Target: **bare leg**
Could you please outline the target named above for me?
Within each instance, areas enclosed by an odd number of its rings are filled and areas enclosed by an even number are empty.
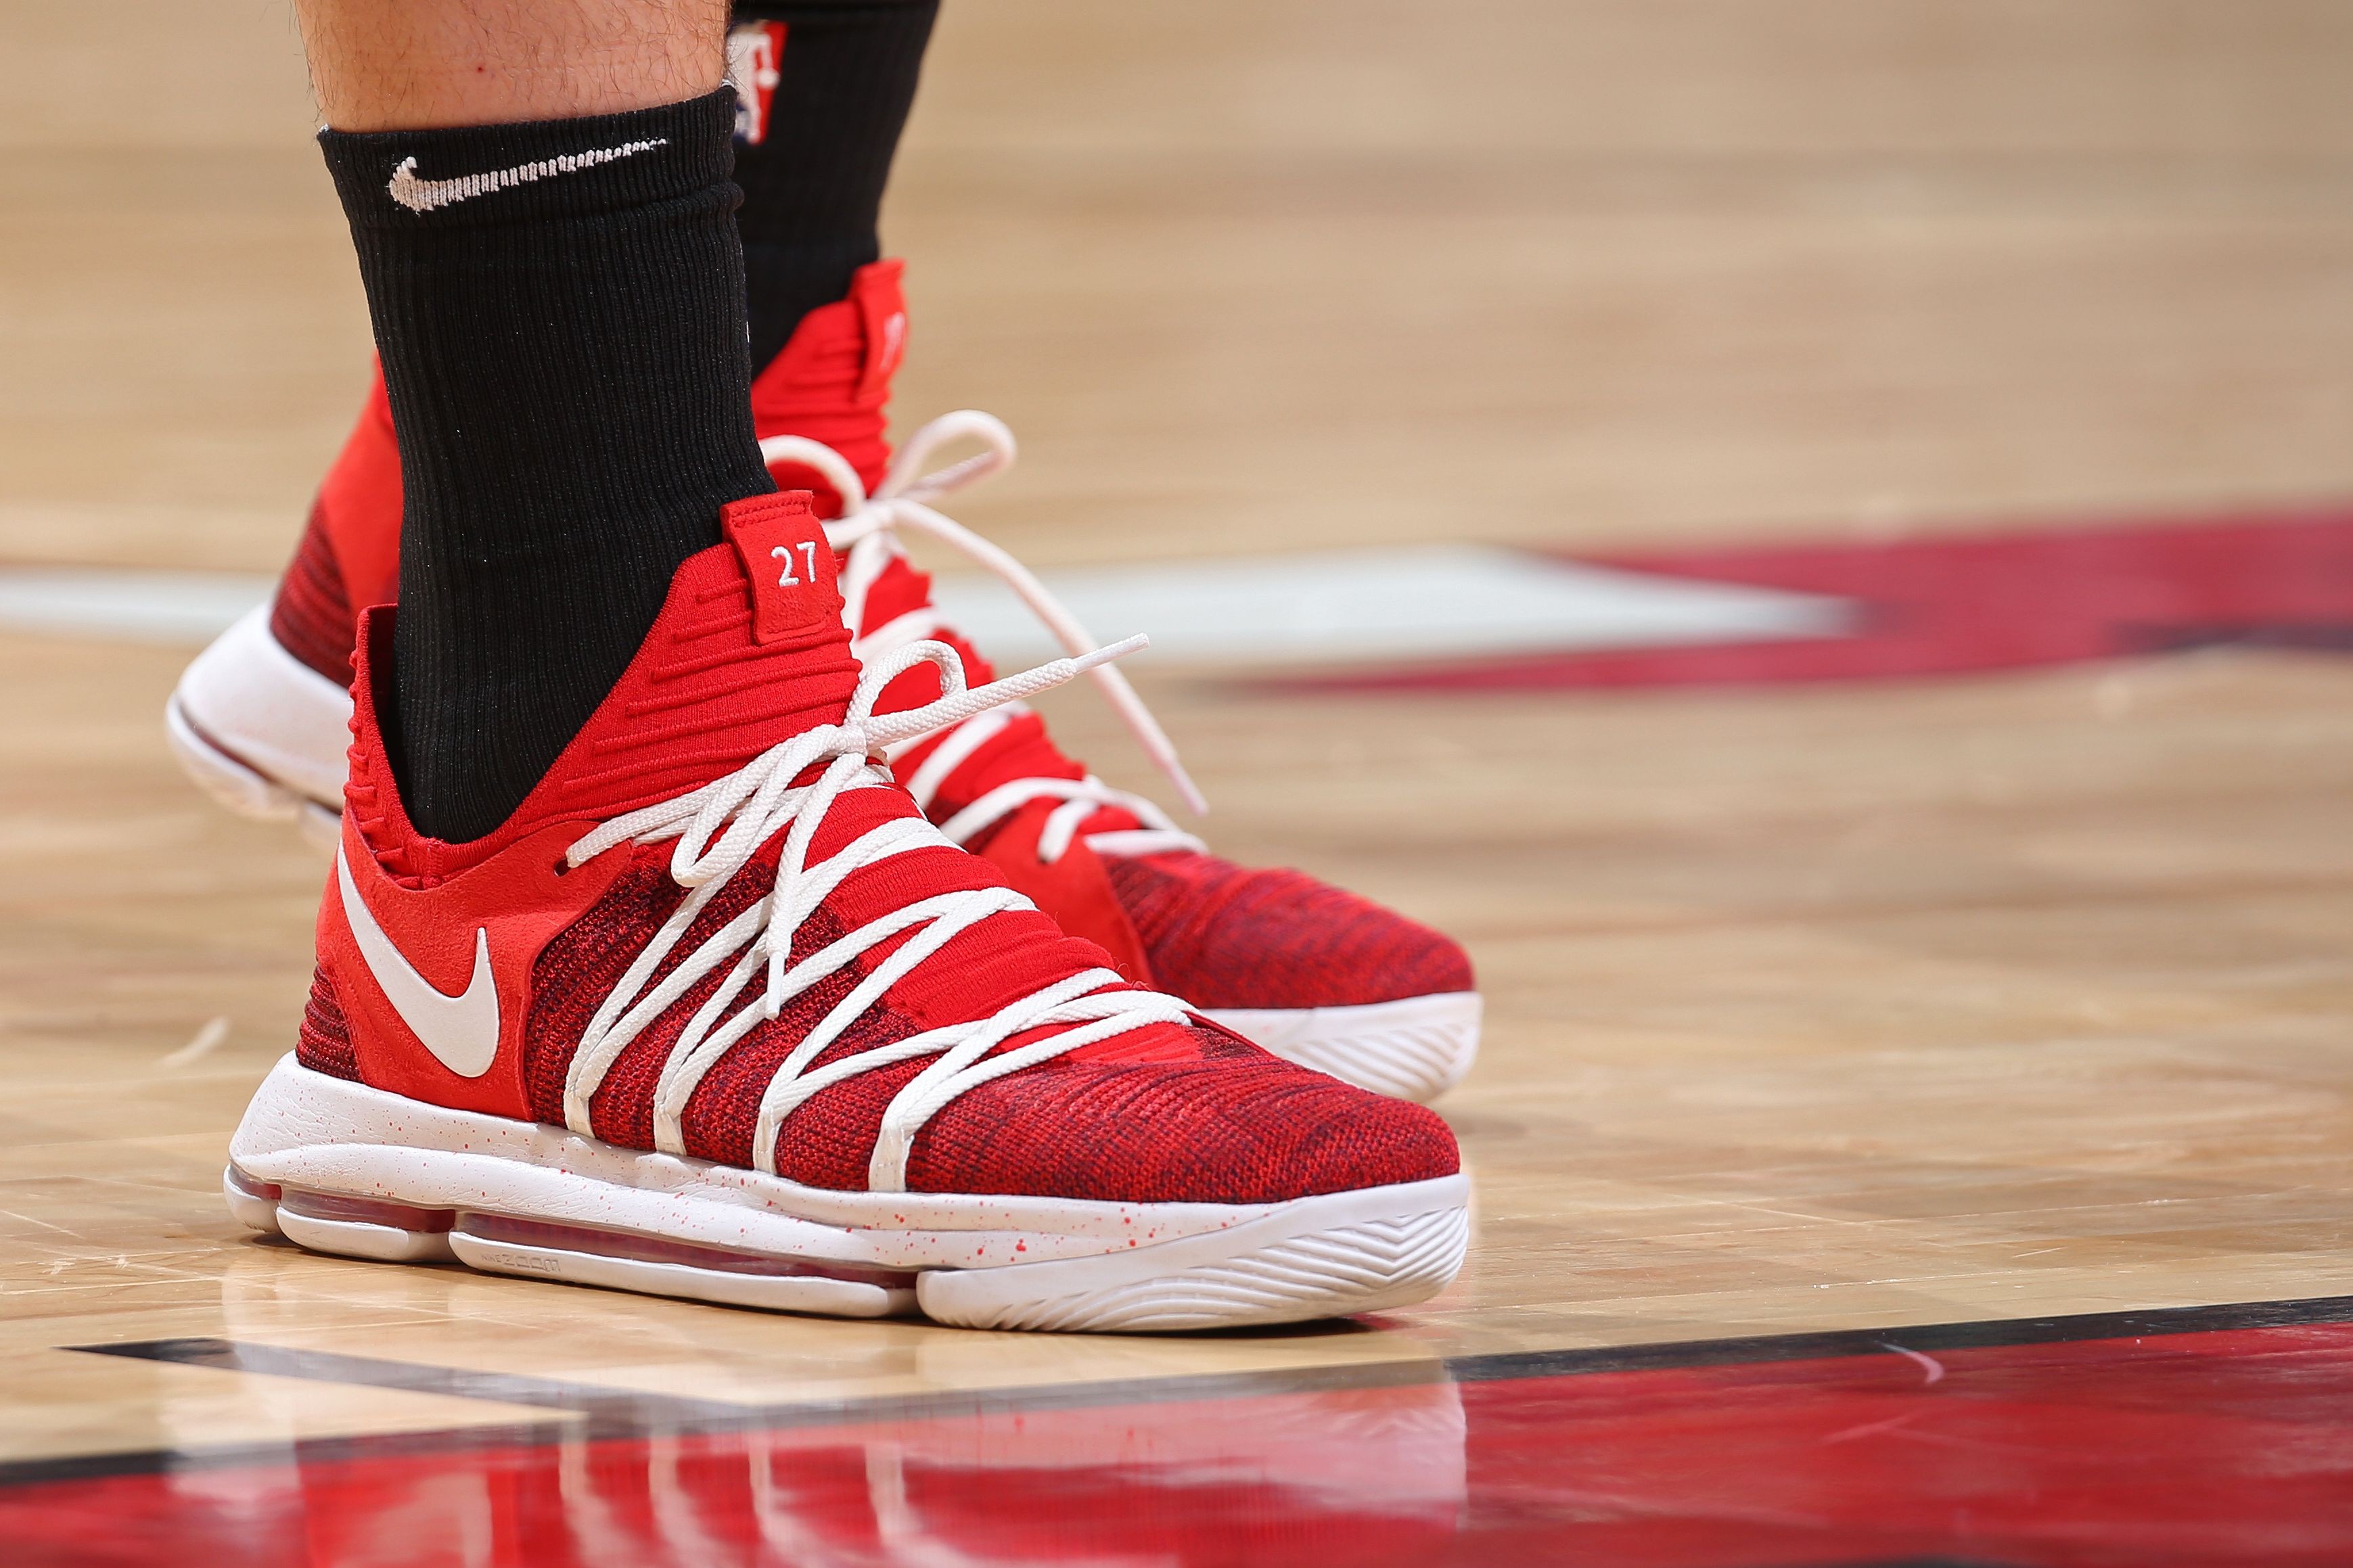
[[[619,112],[677,102],[712,91],[723,79],[726,0],[297,0],[296,8],[320,109],[329,127],[347,132],[491,124]]]

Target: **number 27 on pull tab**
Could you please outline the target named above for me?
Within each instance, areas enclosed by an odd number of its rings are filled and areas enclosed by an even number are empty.
[[[815,559],[816,544],[814,541],[801,541],[796,545],[777,545],[771,550],[771,556],[785,562],[785,569],[778,580],[778,586],[789,586],[800,584],[806,579],[794,575],[793,549],[797,548],[803,554],[803,569],[807,574],[806,581],[814,582],[816,578]]]

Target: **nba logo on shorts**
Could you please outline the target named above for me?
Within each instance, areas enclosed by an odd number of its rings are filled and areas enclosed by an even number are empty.
[[[782,22],[748,22],[733,27],[727,39],[727,79],[737,96],[736,141],[755,146],[764,141],[788,26]]]

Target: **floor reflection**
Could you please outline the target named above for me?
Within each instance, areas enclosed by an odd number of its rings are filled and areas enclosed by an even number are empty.
[[[188,1460],[159,1471],[18,1481],[0,1490],[0,1559],[13,1563],[478,1564],[486,1568],[772,1564],[957,1568],[1040,1563],[1175,1568],[1266,1564],[1585,1563],[1657,1568],[1921,1563],[2033,1565],[2340,1564],[2353,1560],[2353,1302],[2282,1304],[2313,1321],[2019,1343],[2052,1325],[1966,1325],[1915,1333],[1914,1346],[1852,1336],[1646,1351],[1641,1370],[1507,1358],[1456,1363],[1464,1380],[1092,1405],[1087,1391],[1032,1391],[889,1420],[736,1430],[518,1431],[319,1446],[279,1462]],[[1410,1377],[1397,1368],[1324,1375]]]
[[[348,1455],[273,1469],[198,1468],[163,1477],[107,1478],[42,1489],[48,1507],[0,1492],[0,1520],[21,1509],[64,1561],[355,1564],[630,1565],[788,1564],[901,1565],[1288,1563],[1325,1561],[1401,1565],[1441,1562],[1457,1532],[1465,1501],[1465,1422],[1461,1390],[1449,1383],[1211,1401],[981,1413],[868,1426],[559,1441],[433,1453]]]

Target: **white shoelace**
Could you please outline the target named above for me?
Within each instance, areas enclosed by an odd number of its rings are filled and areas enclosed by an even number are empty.
[[[992,415],[965,409],[937,417],[918,430],[899,453],[881,486],[869,497],[854,468],[834,449],[806,437],[776,437],[760,444],[766,463],[795,462],[817,469],[843,498],[843,515],[826,526],[829,544],[847,556],[839,582],[858,657],[874,662],[935,636],[944,623],[929,605],[875,627],[865,626],[867,595],[902,550],[896,531],[907,528],[948,544],[1005,582],[1072,657],[1094,646],[1090,634],[1032,574],[1009,553],[937,511],[928,503],[1009,466],[1017,452],[1011,431]],[[1039,837],[1038,857],[1050,865],[1064,855],[1082,824],[1105,806],[1123,808],[1145,826],[1093,833],[1084,842],[1100,855],[1134,856],[1206,847],[1147,798],[1112,787],[1091,773],[1082,780],[1031,776],[998,785],[949,817],[940,831],[961,845],[1036,799],[1060,799],[1065,803],[1048,816]],[[1165,732],[1120,671],[1104,663],[1090,669],[1099,690],[1196,816],[1208,809]],[[940,787],[960,764],[1029,709],[1016,701],[955,723],[920,765],[905,784],[927,813]],[[933,472],[922,471],[934,450],[967,438],[982,443],[983,452]],[[901,752],[923,742],[934,731],[903,742]]]
[[[728,1049],[791,1001],[900,931],[914,932],[837,1003],[778,1067],[763,1092],[752,1152],[755,1167],[774,1174],[778,1128],[796,1108],[827,1087],[860,1074],[924,1055],[938,1056],[888,1106],[870,1161],[869,1191],[902,1191],[913,1137],[944,1105],[980,1084],[1084,1046],[1155,1024],[1188,1022],[1183,1005],[1158,993],[1104,989],[1125,984],[1113,969],[1092,968],[1029,994],[988,1015],[854,1053],[811,1071],[810,1065],[900,980],[971,926],[1000,911],[1035,907],[1009,889],[963,889],[913,901],[791,963],[794,936],[824,899],[854,873],[896,854],[952,842],[922,817],[891,819],[812,865],[809,846],[835,803],[847,790],[893,785],[882,749],[1065,681],[1145,645],[1140,636],[968,690],[960,658],[946,644],[921,640],[868,663],[843,722],[807,730],[701,789],[605,823],[572,845],[565,859],[574,868],[623,844],[678,839],[670,872],[690,892],[608,994],[586,1028],[566,1076],[564,1117],[574,1131],[591,1136],[589,1102],[622,1050],[702,978],[733,959],[723,981],[691,1018],[665,1060],[654,1096],[654,1144],[661,1152],[685,1154],[681,1119],[698,1085]],[[786,832],[774,888],[702,943],[657,985],[647,984],[705,907],[778,831]],[[877,718],[872,707],[895,676],[925,660],[939,668],[944,696],[916,710]],[[988,1055],[1011,1036],[1043,1026],[1058,1032],[1015,1050]],[[764,969],[763,995],[722,1018]],[[791,781],[820,764],[823,773],[797,789]]]

